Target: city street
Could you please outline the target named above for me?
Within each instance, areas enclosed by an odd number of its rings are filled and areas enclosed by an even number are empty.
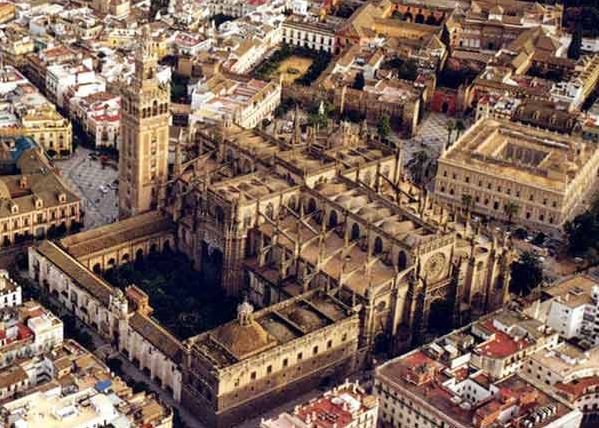
[[[143,382],[148,385],[151,391],[157,394],[161,400],[177,410],[181,419],[186,425],[187,428],[204,428],[204,426],[191,412],[184,408],[181,404],[176,402],[168,392],[158,386],[156,383],[124,357],[105,340],[99,336],[95,330],[77,320],[77,326],[80,330],[85,331],[91,336],[94,349],[88,349],[95,353],[101,360],[106,361],[107,358],[118,358],[122,363],[121,368],[125,376],[137,382]],[[61,318],[71,314],[59,301],[50,294],[45,295],[53,304],[55,314]],[[21,275],[28,278],[33,281],[29,276],[29,271],[20,271]],[[129,383],[130,387],[133,384]]]
[[[300,396],[293,400],[278,406],[264,413],[260,416],[254,418],[250,418],[236,425],[235,428],[254,428],[259,427],[262,419],[267,419],[274,418],[278,415],[284,412],[292,413],[295,406],[307,403],[312,400],[321,396],[327,389],[321,388],[316,388]],[[362,387],[370,391],[372,387],[372,371],[368,371],[364,372],[359,372],[348,377],[349,382],[353,382],[358,381]],[[343,383],[341,380],[339,384]]]
[[[55,161],[55,165],[59,168],[68,185],[82,198],[82,205],[85,212],[84,225],[85,230],[113,222],[117,217],[118,213],[116,188],[113,184],[117,178],[119,172],[112,166],[108,165],[103,167],[101,161],[91,159],[90,155],[94,151],[79,146],[70,159],[62,161]]]

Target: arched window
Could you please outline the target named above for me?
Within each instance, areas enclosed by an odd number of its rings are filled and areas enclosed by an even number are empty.
[[[309,213],[311,213],[315,211],[316,209],[316,202],[314,198],[310,198],[308,202],[307,211]]]
[[[351,238],[352,240],[356,240],[360,238],[361,236],[361,232],[360,227],[357,222],[352,225],[351,234]]]
[[[265,214],[269,219],[273,219],[274,217],[274,208],[272,203],[268,203],[266,207]]]
[[[221,223],[224,222],[224,212],[222,208],[223,207],[218,206],[216,207],[215,208],[215,217],[217,221],[217,222]]]
[[[383,242],[381,238],[377,236],[375,239],[374,244],[373,252],[376,256],[377,255],[383,252]]]
[[[399,271],[402,271],[406,269],[407,267],[407,256],[406,252],[402,250],[402,251],[399,252],[398,261],[398,267]]]
[[[333,228],[337,226],[338,222],[338,217],[336,211],[332,210],[329,215],[329,222],[328,224],[330,228]]]
[[[293,195],[288,199],[287,204],[287,205],[291,210],[296,211],[297,209],[297,199],[295,195]]]
[[[230,150],[227,150],[225,158],[226,162],[232,162],[234,159],[234,154],[233,150],[229,149]]]

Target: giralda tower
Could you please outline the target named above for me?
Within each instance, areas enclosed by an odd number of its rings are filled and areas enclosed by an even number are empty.
[[[123,89],[122,96],[121,146],[119,156],[119,217],[122,219],[157,208],[160,189],[167,179],[170,114],[170,88],[168,84],[160,84],[157,77],[158,56],[156,46],[147,28],[144,27],[141,43],[135,53],[135,73],[130,85]]]

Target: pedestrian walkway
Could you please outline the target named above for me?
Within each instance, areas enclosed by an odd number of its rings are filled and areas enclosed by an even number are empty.
[[[102,166],[101,161],[90,159],[91,150],[79,147],[70,159],[55,162],[68,186],[82,199],[83,208],[85,212],[84,221],[84,230],[110,223],[116,220],[118,212],[116,188],[113,184],[119,175],[112,166]]]

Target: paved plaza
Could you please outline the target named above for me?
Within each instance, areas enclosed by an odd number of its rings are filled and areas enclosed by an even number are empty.
[[[79,147],[71,158],[67,160],[55,162],[66,182],[78,196],[82,198],[82,204],[85,212],[84,221],[84,229],[88,229],[112,222],[118,217],[116,186],[113,185],[119,173],[111,164],[103,167],[100,160],[94,160],[89,157],[93,150]],[[104,191],[100,190],[102,185]]]
[[[401,141],[404,149],[404,163],[408,163],[415,153],[421,150],[428,150],[434,158],[439,157],[443,147],[447,142],[447,123],[451,120],[456,119],[441,113],[427,112],[418,129],[417,133],[414,137],[407,139],[401,139],[395,136],[390,139],[396,142]],[[455,130],[452,134],[452,142],[457,136]],[[467,128],[470,122],[464,118],[464,122]]]

